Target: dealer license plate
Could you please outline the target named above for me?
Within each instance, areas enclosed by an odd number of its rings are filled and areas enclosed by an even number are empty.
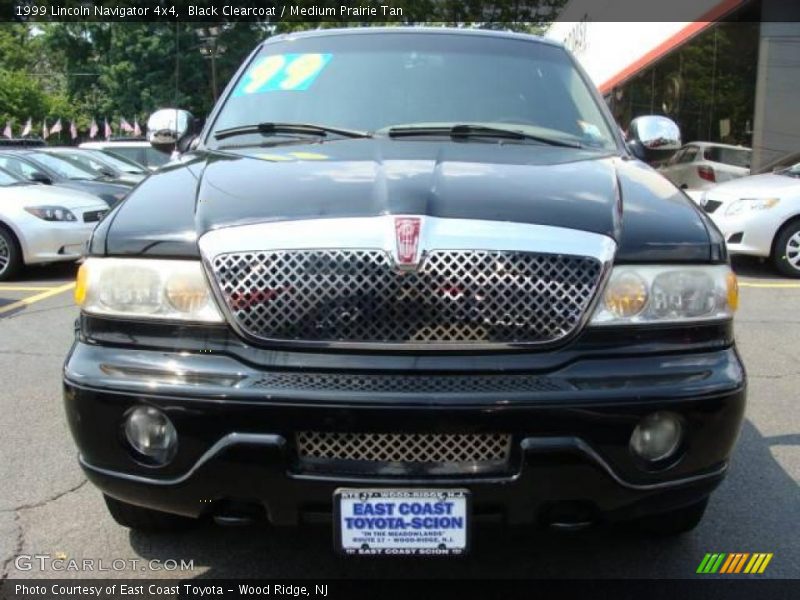
[[[463,554],[468,550],[469,532],[469,491],[462,489],[337,489],[334,495],[335,525],[335,543],[338,550],[349,555],[452,555]]]

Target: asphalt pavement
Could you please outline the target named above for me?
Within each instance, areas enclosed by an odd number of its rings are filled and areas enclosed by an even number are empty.
[[[167,535],[134,533],[115,524],[107,514],[100,493],[84,480],[64,417],[60,387],[62,363],[72,341],[76,309],[70,297],[75,265],[30,269],[23,280],[0,284],[0,576],[4,577],[179,577],[183,578],[428,577],[592,577],[691,577],[707,552],[766,552],[775,554],[762,577],[800,578],[800,545],[797,528],[800,521],[800,363],[797,349],[800,337],[800,281],[781,278],[755,260],[736,261],[742,287],[736,331],[738,346],[749,374],[749,395],[746,419],[727,479],[713,496],[704,520],[696,530],[677,539],[652,539],[614,528],[600,528],[571,534],[492,527],[476,528],[471,555],[457,559],[347,559],[333,555],[330,528],[322,526],[283,529],[264,526],[225,528],[211,525],[189,532]],[[55,558],[102,559],[107,567],[115,559],[142,561],[119,571],[69,572],[26,568],[15,557],[42,553]],[[193,571],[144,570],[142,564],[154,559],[193,561]]]

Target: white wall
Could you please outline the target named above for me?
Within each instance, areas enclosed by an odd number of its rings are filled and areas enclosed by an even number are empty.
[[[563,42],[571,50],[597,86],[599,87],[672,36],[686,27],[689,22],[600,22],[585,21],[581,22],[558,22],[553,24],[545,36]]]

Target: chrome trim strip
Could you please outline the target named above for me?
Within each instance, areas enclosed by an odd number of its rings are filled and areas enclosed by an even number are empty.
[[[419,252],[434,250],[471,250],[516,251],[594,257],[604,263],[613,259],[617,243],[611,238],[601,234],[566,228],[500,221],[443,218],[414,215],[385,215],[376,217],[336,218],[272,222],[228,227],[210,231],[202,235],[198,241],[201,254],[208,261],[224,253],[271,250],[354,249],[382,249],[397,259],[394,220],[399,217],[418,217],[422,219],[419,243]]]
[[[647,491],[671,488],[694,483],[724,475],[728,467],[727,463],[713,471],[672,480],[646,484],[637,484],[626,481],[616,474],[613,469],[594,449],[581,438],[573,437],[539,438],[529,437],[519,442],[523,452],[555,452],[569,450],[578,452],[597,465],[618,484],[626,488],[639,491]],[[249,444],[261,446],[269,446],[282,449],[287,442],[283,436],[275,434],[246,434],[233,432],[223,437],[207,450],[185,474],[174,478],[163,479],[141,476],[103,468],[92,465],[79,454],[79,463],[85,469],[103,475],[138,483],[160,486],[178,485],[184,483],[203,466],[224,450],[237,444]],[[510,482],[519,479],[520,471],[510,476],[489,478],[483,477],[473,479],[443,478],[406,479],[373,477],[352,477],[288,473],[287,477],[298,480],[319,481],[334,481],[338,483],[348,483],[361,484],[376,482],[435,485],[442,484],[454,485],[463,482],[482,484],[497,482]]]
[[[241,337],[260,344],[267,343],[276,347],[294,347],[338,349],[452,351],[506,350],[556,346],[569,340],[582,331],[593,314],[607,282],[617,248],[616,242],[606,235],[567,228],[514,222],[431,217],[419,215],[384,215],[375,217],[353,217],[269,222],[227,227],[209,231],[197,239],[207,278],[219,308],[228,323]],[[269,339],[251,335],[240,327],[222,295],[213,272],[213,261],[219,254],[276,250],[381,249],[397,259],[395,220],[399,217],[419,217],[422,221],[418,249],[418,263],[423,262],[426,252],[434,250],[476,250],[525,252],[597,258],[601,263],[602,269],[595,294],[574,330],[569,334],[554,341],[501,343],[443,343],[351,342]]]

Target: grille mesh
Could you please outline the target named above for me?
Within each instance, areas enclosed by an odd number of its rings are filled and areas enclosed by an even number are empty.
[[[396,463],[447,464],[492,464],[505,463],[509,457],[512,437],[508,434],[489,433],[368,433],[300,432],[295,435],[299,459],[315,459]]]
[[[257,338],[278,340],[407,343],[497,343],[518,342],[540,343],[558,340],[576,329],[594,294],[601,274],[601,263],[594,258],[504,251],[433,251],[425,257],[418,271],[402,272],[396,268],[390,255],[380,250],[335,250],[331,249],[229,253],[216,256],[212,263],[215,279],[236,322],[247,333]]]
[[[87,211],[83,213],[83,219],[85,223],[94,222],[99,222],[102,218],[108,211],[107,209],[100,209],[102,210]]]
[[[356,373],[275,373],[263,376],[252,383],[250,387],[278,390],[366,393],[370,392],[393,393],[445,394],[450,393],[466,394],[487,393],[525,393],[559,392],[574,389],[574,386],[565,380],[531,375],[372,375]]]

